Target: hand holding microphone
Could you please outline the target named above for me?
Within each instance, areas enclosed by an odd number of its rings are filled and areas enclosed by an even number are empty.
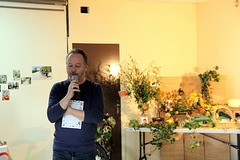
[[[74,77],[73,75],[71,79],[73,83],[74,81],[77,85],[78,83],[78,78],[75,74]],[[78,89],[76,87],[72,86],[74,89]]]
[[[78,78],[75,74],[74,76],[72,76],[71,80],[72,80],[71,84],[73,89],[77,89],[77,91],[74,91],[73,99],[74,98],[75,99],[79,99],[80,97],[80,91],[78,83]]]

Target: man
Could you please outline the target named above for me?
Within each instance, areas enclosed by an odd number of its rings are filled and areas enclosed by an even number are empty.
[[[87,56],[82,50],[78,49],[74,49],[66,56],[66,65],[68,77],[68,80],[67,80],[54,84],[51,90],[49,98],[49,103],[47,111],[48,118],[51,123],[55,123],[55,128],[53,150],[53,160],[95,160],[95,138],[97,126],[97,123],[101,123],[103,118],[104,112],[104,106],[102,89],[100,85],[90,80],[86,79],[85,75],[88,67],[87,64]]]

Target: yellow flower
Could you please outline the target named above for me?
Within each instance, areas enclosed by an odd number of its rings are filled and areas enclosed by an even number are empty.
[[[169,119],[165,121],[169,123],[171,124],[175,123],[174,122],[172,119]]]
[[[213,105],[212,110],[216,110],[216,107],[214,106]]]
[[[211,109],[213,107],[210,105],[205,104],[204,106],[206,111],[207,109],[207,111]]]
[[[210,112],[208,110],[205,115],[208,116],[210,115]]]

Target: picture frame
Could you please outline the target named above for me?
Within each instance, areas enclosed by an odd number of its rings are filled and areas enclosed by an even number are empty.
[[[141,117],[141,124],[144,125],[147,123],[148,123],[148,117]]]

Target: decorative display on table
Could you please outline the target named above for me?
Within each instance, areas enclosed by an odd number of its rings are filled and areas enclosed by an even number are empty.
[[[153,62],[146,68],[142,70],[138,67],[136,62],[131,56],[130,58],[130,62],[125,62],[124,64],[120,65],[120,69],[121,83],[125,89],[126,89],[129,96],[133,97],[135,101],[138,105],[138,110],[139,108],[142,113],[143,116],[148,109],[149,109],[149,105],[150,101],[154,99],[157,95],[158,94],[158,90],[160,90],[159,84],[160,72],[160,67],[156,66]]]
[[[198,93],[194,93],[186,94],[182,91],[180,86],[180,88],[178,91],[176,90],[164,92],[165,91],[161,91],[156,98],[156,102],[158,103],[160,107],[159,110],[163,113],[165,113],[165,116],[170,118],[171,116],[174,120],[174,122],[182,121],[187,118],[186,117],[187,113],[189,115],[198,116],[203,115],[210,116],[214,110],[214,107],[213,107],[209,104],[204,103],[204,101],[202,97],[202,94]]]
[[[175,127],[182,128],[196,129],[199,128],[211,128],[215,127],[220,128],[227,129],[236,127],[236,121],[230,111],[231,116],[218,111],[221,107],[214,106],[212,101],[211,94],[210,82],[213,81],[219,82],[218,66],[215,67],[214,70],[210,70],[198,75],[201,80],[201,93],[194,92],[187,94],[183,90],[181,84],[178,90],[168,91],[161,91],[159,84],[159,67],[154,67],[151,65],[142,71],[138,68],[136,63],[131,57],[131,63],[127,63],[121,66],[121,82],[126,91],[127,94],[133,97],[138,105],[138,108],[142,113],[141,125],[139,121],[134,119],[130,120],[129,126],[136,129],[143,128],[150,128],[153,134],[153,138],[150,144],[157,146],[153,151],[162,147],[162,142],[167,141],[171,141],[172,143],[176,140],[172,137]],[[164,120],[145,122],[146,118],[144,114],[149,108],[150,100],[155,100],[158,107],[158,115],[164,115]],[[199,146],[202,143],[197,138],[194,131],[190,136],[193,139],[189,146],[191,150]],[[219,116],[225,117],[224,120],[217,119],[217,113]],[[238,123],[240,128],[240,120],[239,118]],[[231,110],[226,107],[225,109]]]

